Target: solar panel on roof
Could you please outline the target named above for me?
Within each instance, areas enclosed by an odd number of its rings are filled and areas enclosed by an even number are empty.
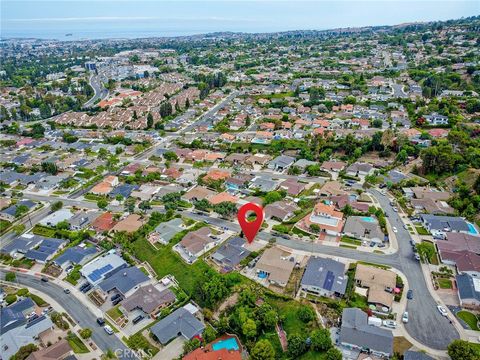
[[[330,291],[331,290],[332,290],[333,285],[335,277],[335,276],[332,271],[328,271],[326,275],[326,276],[323,288]]]
[[[98,269],[95,269],[92,273],[87,276],[94,282],[98,281],[102,276],[103,275],[113,268],[114,267],[110,264],[108,264]]]

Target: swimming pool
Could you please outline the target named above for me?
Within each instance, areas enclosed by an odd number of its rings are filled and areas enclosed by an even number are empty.
[[[267,274],[263,272],[259,272],[257,276],[259,277],[257,278],[263,279],[267,278],[268,275]]]
[[[469,232],[474,235],[478,235],[479,233],[475,226],[473,224],[469,223],[467,223],[469,228]]]
[[[362,220],[366,222],[371,222],[371,223],[375,222],[375,219],[372,217],[362,217]]]
[[[231,337],[223,340],[221,340],[213,344],[212,345],[213,350],[216,351],[221,349],[234,350],[239,350],[239,347],[237,342],[235,338]]]

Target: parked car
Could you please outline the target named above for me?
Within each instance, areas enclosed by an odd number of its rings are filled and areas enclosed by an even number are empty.
[[[116,294],[111,297],[111,301],[115,301],[117,299],[122,295],[118,293]]]
[[[393,293],[393,288],[389,287],[387,287],[386,286],[385,291],[389,293]]]
[[[109,335],[113,335],[113,333],[114,333],[112,328],[109,325],[105,325],[104,328],[105,332]]]
[[[131,323],[136,324],[141,321],[144,317],[143,315],[139,315],[131,321],[133,322]]]
[[[420,261],[421,259],[419,254],[417,253],[415,253],[414,256],[415,260]]]
[[[100,326],[103,326],[105,324],[105,320],[102,318],[97,318],[96,321]]]
[[[446,310],[443,306],[439,305],[437,307],[438,311],[442,314],[440,315],[447,317],[448,314]]]
[[[397,325],[395,321],[393,320],[384,320],[383,322],[383,326],[390,328],[395,329]]]
[[[404,323],[408,323],[409,317],[409,315],[407,311],[406,310],[403,314],[402,318],[402,322]]]
[[[64,291],[65,294],[70,294],[70,290],[67,288],[65,288]]]
[[[49,281],[48,278],[44,277],[41,277],[41,281],[44,282],[48,282]]]
[[[404,223],[403,228],[406,230],[408,230],[408,226],[405,224]]]
[[[399,232],[398,231],[396,227],[392,227],[393,232],[395,233]]]
[[[408,290],[407,295],[407,299],[412,300],[413,298],[413,290],[409,289],[411,290]]]
[[[398,208],[397,207],[393,207],[393,210],[394,212],[398,212]]]

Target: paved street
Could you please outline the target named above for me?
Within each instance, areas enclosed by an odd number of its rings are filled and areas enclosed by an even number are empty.
[[[46,216],[50,211],[50,207],[51,206],[47,205],[36,212],[32,215],[28,214],[19,222],[16,224],[24,224],[27,229],[32,227]],[[14,231],[10,231],[4,235],[0,239],[0,248],[5,246],[13,240],[17,235]]]
[[[105,99],[108,95],[108,90],[103,87],[100,80],[98,75],[92,74],[89,79],[89,83],[92,88],[93,88],[94,92],[94,96],[90,99],[84,104],[84,108],[88,108],[93,106],[98,99],[103,100],[101,99]]]
[[[405,327],[409,334],[415,339],[425,345],[434,349],[444,350],[452,340],[459,338],[459,334],[453,325],[437,311],[437,304],[428,290],[420,264],[414,258],[410,242],[411,238],[409,232],[404,230],[402,220],[389,204],[389,199],[375,190],[369,191],[378,201],[389,216],[388,220],[398,229],[397,236],[399,251],[392,255],[385,255],[363,252],[346,248],[336,247],[303,241],[293,237],[289,240],[276,237],[277,244],[303,251],[340,257],[386,265],[393,267],[404,273],[408,280],[410,288],[414,290],[414,299],[408,301],[407,305],[410,321]],[[216,226],[227,227],[232,230],[241,231],[238,224],[221,219],[185,211],[183,215],[199,221],[205,221]],[[261,231],[257,236],[264,240],[268,240],[274,236]],[[432,328],[431,324],[443,324]]]
[[[93,330],[92,339],[95,343],[104,353],[109,349],[114,351],[118,349],[124,350],[129,350],[116,336],[110,336],[97,324],[95,315],[91,313],[89,309],[76,298],[70,294],[65,294],[61,287],[51,282],[44,283],[34,276],[20,273],[16,273],[18,283],[37,290],[48,295],[56,300],[82,328],[89,328]],[[125,351],[124,355],[118,357],[121,359],[136,359],[133,355],[127,356],[128,352]],[[1,278],[3,279],[7,270],[0,269]]]
[[[234,92],[230,93],[227,97],[211,108],[202,115],[197,118],[193,123],[187,126],[179,132],[182,133],[187,133],[195,129],[196,128],[198,123],[212,116],[218,111],[222,109],[225,105],[234,99],[234,98],[240,94],[239,91],[232,91]]]

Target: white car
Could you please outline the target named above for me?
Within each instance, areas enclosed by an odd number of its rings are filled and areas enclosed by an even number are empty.
[[[395,233],[399,232],[398,231],[396,227],[392,227],[393,232]]]
[[[409,317],[409,315],[407,311],[406,310],[403,314],[402,318],[402,322],[404,323],[408,323]]]
[[[440,315],[447,317],[448,314],[445,308],[440,305],[438,305],[437,307],[438,311],[442,314]]]
[[[113,333],[114,333],[112,328],[108,325],[104,326],[104,328],[105,332],[109,335],[113,335]]]
[[[395,329],[397,326],[396,322],[393,320],[384,320],[383,322],[383,326],[390,328]]]
[[[397,207],[393,207],[393,210],[394,212],[398,212],[398,208]]]

